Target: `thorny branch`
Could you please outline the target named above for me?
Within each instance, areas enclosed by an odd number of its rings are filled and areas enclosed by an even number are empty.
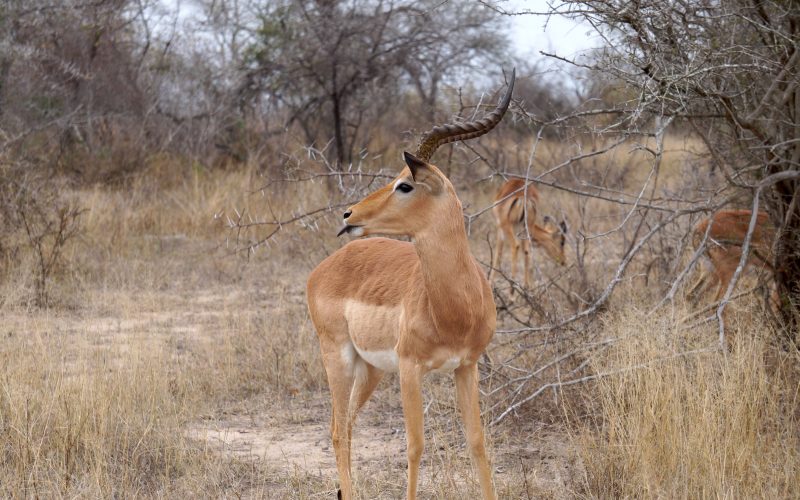
[[[597,373],[564,381],[547,383],[541,386],[525,398],[514,403],[488,424],[494,426],[521,407],[536,398],[548,389],[561,388],[593,381],[612,376],[652,367],[652,365],[667,362],[678,358],[699,355],[718,351],[717,347],[709,347],[707,348],[699,349],[678,353],[668,356],[657,358],[647,362],[632,366],[625,367],[620,369]]]

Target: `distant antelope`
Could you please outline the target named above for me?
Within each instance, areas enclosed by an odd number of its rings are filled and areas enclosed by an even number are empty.
[[[347,233],[357,237],[378,234],[411,236],[412,243],[383,238],[352,241],[320,263],[308,278],[307,295],[310,314],[318,335],[333,404],[331,431],[340,483],[340,496],[351,499],[351,431],[357,412],[368,399],[385,372],[399,372],[407,445],[408,472],[407,499],[416,499],[418,471],[424,445],[422,379],[429,371],[454,372],[457,398],[472,459],[477,469],[483,499],[496,498],[480,418],[477,361],[494,335],[497,314],[490,285],[470,251],[461,205],[451,181],[429,161],[439,145],[484,135],[500,122],[510,103],[514,80],[513,72],[501,104],[487,118],[474,122],[437,126],[424,135],[415,155],[404,153],[406,166],[393,181],[346,210],[340,235]]]
[[[532,183],[526,188],[524,179],[510,179],[501,186],[495,198],[495,204],[492,209],[497,227],[494,257],[488,279],[491,283],[494,274],[501,262],[505,241],[511,245],[512,255],[512,276],[516,276],[518,249],[522,246],[524,263],[524,285],[530,287],[530,257],[531,242],[540,247],[558,264],[564,265],[566,261],[564,249],[566,236],[568,229],[565,221],[556,226],[549,217],[545,216],[542,225],[536,224],[537,208],[540,194]],[[525,224],[527,220],[527,231]]]
[[[742,246],[747,233],[752,210],[722,210],[711,216],[700,221],[695,227],[693,233],[693,244],[696,249],[705,241],[706,248],[705,253],[711,262],[711,268],[702,274],[699,280],[687,294],[694,302],[716,284],[717,288],[714,300],[719,301],[726,291],[740,261],[742,253]],[[758,263],[772,273],[772,248],[776,230],[769,224],[768,215],[761,211],[757,215],[757,223],[751,239],[750,248],[751,252],[746,264],[751,265]]]

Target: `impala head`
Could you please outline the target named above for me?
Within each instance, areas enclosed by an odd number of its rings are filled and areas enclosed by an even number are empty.
[[[562,220],[559,224],[555,224],[552,218],[544,216],[544,224],[541,230],[545,233],[545,237],[538,239],[538,243],[553,260],[562,266],[566,264],[565,248],[566,236],[568,229],[566,222]]]
[[[451,183],[438,168],[405,151],[404,158],[407,165],[393,181],[368,196],[358,203],[350,207],[343,215],[345,224],[340,231],[339,235],[346,232],[356,236],[375,234],[415,236],[432,225],[437,217],[447,220],[453,220],[452,211],[456,210],[460,217],[461,206]]]
[[[394,180],[347,209],[343,216],[344,224],[338,234],[348,233],[357,236],[375,234],[415,236],[439,221],[457,221],[462,224],[461,205],[450,182],[444,174],[428,161],[439,147],[447,143],[475,138],[488,133],[500,122],[510,103],[516,72],[512,70],[507,92],[494,111],[481,120],[465,123],[453,123],[435,127],[424,134],[415,154],[404,153],[405,167]],[[454,217],[452,211],[457,211],[458,216]]]

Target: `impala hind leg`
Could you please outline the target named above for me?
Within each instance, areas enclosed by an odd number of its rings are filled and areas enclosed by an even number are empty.
[[[520,243],[515,234],[512,226],[506,225],[501,228],[504,238],[511,247],[512,253],[511,279],[517,279],[516,272],[517,274],[517,260],[519,247]],[[512,294],[514,290],[512,286]]]
[[[511,259],[512,259],[511,273],[512,279],[517,279],[518,254],[519,253],[520,243],[517,239],[512,239],[510,243],[511,245],[512,255]]]
[[[349,500],[352,496],[352,468],[351,464],[352,430],[357,414],[372,394],[383,376],[382,371],[368,364],[356,354],[353,348],[343,347],[338,353],[322,356],[329,382],[333,406],[331,422],[331,432],[340,482],[339,498]]]
[[[477,370],[477,364],[473,363],[467,366],[462,366],[455,370],[455,379],[458,403],[473,464],[477,470],[483,498],[487,500],[495,500],[496,496],[493,484],[490,464],[486,453],[483,429],[480,418],[479,396]]]
[[[741,257],[741,251],[736,249],[727,249],[723,251],[721,250],[712,255],[712,261],[714,265],[714,273],[718,285],[714,301],[719,302],[723,297],[732,279]]]
[[[328,349],[323,346],[323,362],[328,380],[332,403],[331,427],[330,429],[339,478],[339,498],[350,500],[352,496],[351,463],[350,453],[351,437],[351,428],[349,407],[351,390],[355,381],[353,364],[355,360],[354,350],[331,345]]]
[[[402,403],[406,433],[408,465],[407,500],[414,500],[416,495],[419,467],[424,447],[423,418],[423,409],[421,385],[422,373],[421,369],[414,360],[401,358],[399,369]]]
[[[708,291],[712,287],[717,284],[717,279],[716,275],[713,271],[701,270],[700,276],[697,281],[688,292],[686,296],[693,308],[698,305],[700,300]]]
[[[361,358],[357,356],[354,369],[354,381],[350,396],[349,407],[350,411],[349,426],[352,427],[359,411],[368,400],[383,377],[384,372],[373,366],[368,364]]]

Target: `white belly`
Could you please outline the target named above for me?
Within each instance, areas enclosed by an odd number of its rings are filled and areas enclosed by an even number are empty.
[[[399,331],[399,325],[403,309],[399,306],[380,306],[362,303],[354,300],[348,300],[345,304],[345,315],[348,325],[349,334],[355,350],[363,360],[381,370],[389,372],[397,372],[399,368],[399,359],[394,349]]]
[[[383,371],[390,372],[397,372],[399,369],[399,359],[397,354],[394,349],[375,351],[367,351],[360,348],[354,344],[355,350],[361,358],[369,364]]]
[[[372,304],[367,304],[353,300],[348,300],[345,304],[344,314],[352,343],[352,348],[346,348],[342,353],[344,361],[350,365],[354,362],[351,358],[355,353],[367,363],[385,372],[399,372],[399,357],[394,349],[403,315],[403,309],[399,306],[380,306]],[[464,350],[440,350],[434,354],[430,360],[425,361],[427,370],[437,372],[452,372],[461,366],[470,363]]]
[[[452,372],[462,364],[462,359],[458,356],[454,356],[445,360],[439,367],[432,370],[432,371],[437,372]]]

